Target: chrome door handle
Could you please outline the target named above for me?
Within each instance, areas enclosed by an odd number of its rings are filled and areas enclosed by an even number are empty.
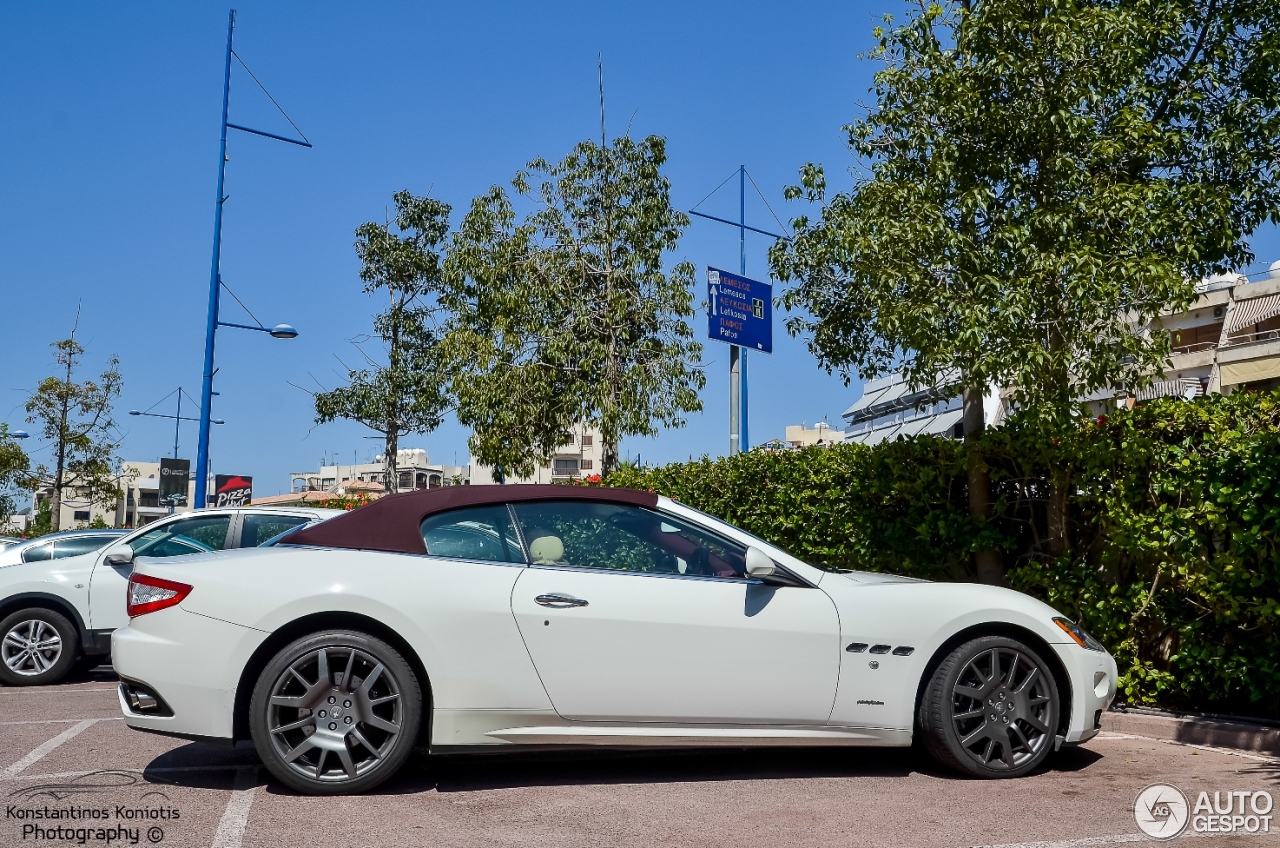
[[[534,599],[537,604],[547,607],[559,608],[582,607],[588,606],[588,601],[561,594],[544,594],[538,596]]]

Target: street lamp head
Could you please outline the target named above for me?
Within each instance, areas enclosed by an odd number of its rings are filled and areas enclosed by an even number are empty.
[[[136,410],[131,410],[129,411],[129,415],[134,416],[140,416],[142,413],[139,411],[135,409]]]
[[[292,339],[298,337],[298,331],[290,325],[284,324],[278,324],[269,331],[271,336],[280,339]]]
[[[15,430],[8,433],[12,438],[21,440],[29,437],[29,433],[25,431],[21,430]]]
[[[225,421],[221,419],[213,419],[212,418],[211,423],[217,425],[221,425],[225,423]]]

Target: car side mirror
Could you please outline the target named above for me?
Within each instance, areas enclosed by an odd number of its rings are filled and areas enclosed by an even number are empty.
[[[117,543],[108,548],[105,555],[105,560],[109,565],[116,566],[128,565],[132,563],[134,556],[134,552],[130,545],[126,543]]]
[[[776,568],[774,561],[763,551],[753,546],[747,549],[745,560],[747,576],[753,578],[765,578],[774,575]]]

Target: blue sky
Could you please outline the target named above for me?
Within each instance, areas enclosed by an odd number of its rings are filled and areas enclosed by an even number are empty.
[[[364,428],[347,422],[313,427],[310,396],[288,384],[332,386],[378,305],[360,292],[352,232],[362,222],[380,218],[396,189],[428,192],[461,210],[492,183],[504,183],[532,157],[560,158],[578,140],[598,134],[596,53],[604,52],[609,134],[666,135],[675,202],[688,209],[743,162],[784,221],[798,212],[780,194],[806,160],[826,163],[835,188],[850,161],[839,129],[865,100],[874,66],[859,59],[882,12],[902,10],[896,2],[792,3],[238,3],[236,49],[316,145],[311,151],[233,132],[229,141],[222,277],[265,323],[290,322],[302,332],[294,342],[231,329],[219,332],[216,414],[228,422],[213,433],[213,470],[253,475],[259,495],[286,490],[289,471],[316,467],[322,456],[364,460],[377,449]],[[86,374],[118,353],[126,385],[119,406],[126,458],[152,460],[173,448],[169,422],[129,417],[126,410],[150,406],[180,385],[198,397],[204,338],[227,4],[190,2],[145,4],[5,4],[0,11],[6,41],[0,90],[0,288],[6,313],[1,341],[0,420],[22,428],[22,400],[51,367],[48,343],[65,336],[82,304],[80,339],[89,349]],[[774,356],[750,356],[752,442],[782,436],[786,424],[837,418],[860,391],[820,371],[801,341],[776,327]],[[727,347],[708,342],[705,411],[682,429],[624,443],[623,453],[657,462],[723,452],[727,445]],[[688,229],[677,259],[737,269],[737,231],[699,220]],[[239,67],[233,73],[231,121],[283,134],[289,127]],[[467,432],[450,422],[435,433],[401,442],[426,448],[435,461],[465,463]],[[765,277],[767,238],[748,237],[748,275]],[[701,209],[736,218],[737,196],[730,185]],[[775,226],[760,200],[748,194],[748,221],[769,230]],[[1280,258],[1280,241],[1270,229],[1254,245],[1261,259]],[[195,459],[196,431],[184,424],[181,455]],[[224,299],[225,321],[246,317]]]

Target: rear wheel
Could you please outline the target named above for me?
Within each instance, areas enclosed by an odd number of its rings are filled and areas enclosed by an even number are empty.
[[[62,614],[46,608],[29,608],[14,612],[0,621],[0,680],[10,685],[20,686],[52,684],[58,682],[68,674],[75,661],[79,643],[77,628]]]
[[[329,631],[299,639],[279,652],[262,672],[251,696],[250,729],[260,758],[276,778],[297,791],[312,794],[340,794],[367,791],[395,774],[412,751],[421,717],[421,695],[417,678],[403,657],[387,643],[365,634],[346,631]]]
[[[1019,777],[1041,765],[1052,750],[1059,719],[1059,696],[1051,670],[1035,651],[1017,640],[1003,637],[982,637],[963,644],[943,660],[926,686],[919,717],[926,748],[940,763],[973,776],[987,778]]]

